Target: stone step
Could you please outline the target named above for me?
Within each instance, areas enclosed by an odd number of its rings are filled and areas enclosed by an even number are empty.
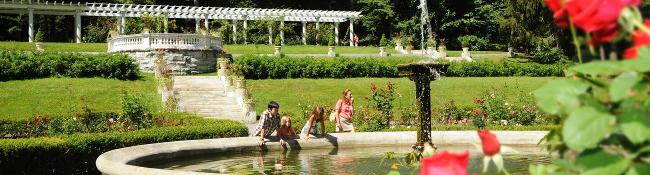
[[[191,112],[210,118],[228,119],[232,120],[241,121],[246,116],[238,102],[236,98],[226,96],[228,91],[217,76],[176,76],[174,79],[174,92],[177,98],[179,98],[178,104],[180,111]]]
[[[216,105],[214,106],[223,105],[239,105],[234,99],[230,100],[223,99],[219,100],[210,100],[192,99],[194,100],[188,99],[184,99],[186,100],[180,100],[178,101],[178,105]]]
[[[219,117],[224,119],[228,119],[240,121],[243,120],[244,116],[243,114],[231,113],[211,113],[199,112],[195,114],[197,114],[202,116],[211,117]]]
[[[179,91],[217,91],[225,91],[226,89],[220,85],[216,86],[198,86],[200,87],[194,86],[176,85],[173,86],[174,90]]]
[[[211,104],[193,103],[185,103],[181,104],[178,104],[186,107],[196,107],[198,108],[207,107],[224,109],[236,107],[236,108],[240,108],[240,105],[238,104],[229,103],[215,104]]]
[[[176,97],[189,98],[193,99],[196,98],[202,98],[207,100],[214,99],[236,99],[233,97],[229,97],[225,95],[227,94],[222,93],[206,94],[202,94],[198,93],[196,94],[176,94]]]

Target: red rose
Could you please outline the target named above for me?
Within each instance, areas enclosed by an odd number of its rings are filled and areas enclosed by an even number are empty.
[[[634,42],[634,43],[632,47],[627,49],[624,53],[624,58],[627,59],[633,59],[637,58],[638,55],[637,50],[642,47],[645,46],[650,45],[650,34],[647,33],[639,29],[638,29],[632,34],[632,38]],[[644,23],[645,26],[650,27],[650,20],[645,20]]]
[[[430,157],[424,158],[422,159],[422,163],[420,169],[420,175],[434,175],[432,174],[441,175],[467,175],[467,169],[469,162],[469,152],[465,151],[464,153],[458,154],[451,153],[444,151],[434,155]]]
[[[569,16],[571,16],[573,23],[579,28],[586,32],[591,34],[591,39],[587,42],[592,45],[596,45],[610,41],[619,33],[618,19],[623,9],[627,6],[636,6],[640,5],[640,0],[567,0],[565,6]],[[558,8],[559,1],[546,0],[547,4],[549,4],[549,8]],[[558,19],[559,11],[556,11],[553,18]]]
[[[483,153],[487,156],[492,156],[500,152],[500,144],[498,140],[495,135],[488,130],[477,130],[479,136],[481,140],[482,144]]]
[[[619,33],[619,29],[618,24],[614,23],[599,29],[591,33],[591,38],[588,42],[588,44],[593,45],[599,45],[606,42],[610,41],[616,37]]]
[[[560,27],[567,28],[569,23],[569,20],[567,11],[563,3],[561,2],[564,0],[544,0],[547,5],[549,9],[553,11],[553,16],[555,24]]]

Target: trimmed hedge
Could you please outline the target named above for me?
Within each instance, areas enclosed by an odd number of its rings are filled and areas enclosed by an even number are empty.
[[[119,148],[152,143],[186,140],[201,139],[248,136],[247,128],[242,124],[238,122],[226,120],[221,120],[205,119],[197,117],[193,117],[181,122],[183,123],[179,126],[173,127],[164,127],[141,130],[130,132],[96,133],[81,133],[57,137],[44,137],[20,139],[0,139],[0,171],[3,174],[100,174],[95,165],[96,158],[104,152]]]
[[[340,78],[363,77],[398,77],[397,64],[413,63],[422,59],[418,57],[364,57],[360,58],[348,57],[323,58],[311,57],[281,57],[265,56],[245,55],[234,59],[234,63],[243,70],[245,78],[250,79],[273,79],[296,78]],[[505,61],[501,62],[481,61],[475,61],[473,62],[452,62],[449,69],[448,73],[443,76],[452,77],[485,77],[508,76],[531,76],[536,77],[559,76],[564,76],[563,70],[567,68],[570,64],[549,64],[527,63],[518,63]]]
[[[399,58],[383,58],[381,59],[369,57],[358,58],[340,57],[330,58],[326,57],[322,58],[310,57],[282,57],[245,55],[234,59],[234,63],[240,66],[244,71],[245,78],[250,79],[265,79],[302,78],[339,78],[362,77],[398,77],[396,65],[399,64],[413,62],[420,59],[415,57]]]
[[[448,71],[444,76],[453,77],[494,77],[517,76],[544,77],[549,77],[553,76],[562,77],[565,75],[563,71],[572,65],[570,64],[550,64],[528,63],[519,63],[506,61],[497,63],[485,61],[476,61],[472,62],[455,62],[451,64]]]
[[[0,81],[16,80],[51,77],[55,76],[74,77],[97,77],[112,78],[124,80],[132,80],[137,79],[140,71],[137,63],[127,55],[123,54],[83,54],[67,53],[45,52],[30,52],[8,51],[0,51]]]

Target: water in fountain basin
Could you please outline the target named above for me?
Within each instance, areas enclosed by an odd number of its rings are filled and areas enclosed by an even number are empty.
[[[234,153],[202,156],[168,162],[156,162],[143,165],[147,167],[187,171],[219,173],[234,174],[349,174],[386,174],[390,169],[386,166],[380,166],[380,160],[386,152],[395,152],[401,157],[412,150],[408,145],[399,147],[366,147],[331,149],[319,149],[297,150],[262,152]],[[530,147],[515,147],[520,153],[504,155],[506,167],[511,174],[528,174],[528,164],[549,164],[549,158],[546,154],[539,151],[539,147],[532,146]],[[470,150],[471,157],[470,161],[469,174],[482,171],[482,157],[473,146],[442,146],[438,149],[461,153],[465,150]],[[418,167],[399,168],[401,174],[417,174]],[[487,174],[495,174],[495,168],[493,164]]]

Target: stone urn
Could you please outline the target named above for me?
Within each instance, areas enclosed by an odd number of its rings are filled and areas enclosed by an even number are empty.
[[[36,51],[43,52],[44,51],[43,47],[43,43],[41,42],[35,42],[36,50]]]
[[[384,57],[388,56],[388,54],[385,50],[387,49],[384,47],[379,47],[380,52],[379,55],[379,56]]]
[[[445,59],[447,55],[446,48],[445,46],[439,46],[438,49],[439,54],[439,58]]]
[[[508,57],[514,57],[515,56],[514,49],[512,47],[508,47]]]
[[[274,55],[278,57],[282,56],[281,55],[281,47],[283,46],[275,46],[274,49],[275,50]]]
[[[239,77],[235,77],[234,80],[234,85],[236,89],[243,89],[245,81],[244,82],[243,78]]]
[[[471,60],[471,53],[469,52],[469,48],[467,47],[463,47],[462,50],[463,51],[461,55],[461,59],[462,58],[466,60]]]
[[[396,51],[401,52],[403,52],[401,51],[405,49],[404,48],[399,41],[398,43],[397,41],[395,48]]]
[[[244,99],[243,110],[245,111],[246,115],[244,119],[244,121],[252,121],[252,122],[256,121],[255,103],[253,99],[250,99],[250,97],[246,98],[248,99]]]
[[[218,75],[223,78],[225,78],[227,75],[227,66],[228,62],[227,61],[222,59],[223,60],[219,60],[218,63],[219,64]],[[222,79],[222,81],[225,81],[225,79]]]
[[[435,49],[434,47],[427,47],[426,52],[426,54],[431,55],[434,53]]]
[[[335,48],[335,46],[329,46],[328,49],[328,56],[331,57],[336,57]]]

